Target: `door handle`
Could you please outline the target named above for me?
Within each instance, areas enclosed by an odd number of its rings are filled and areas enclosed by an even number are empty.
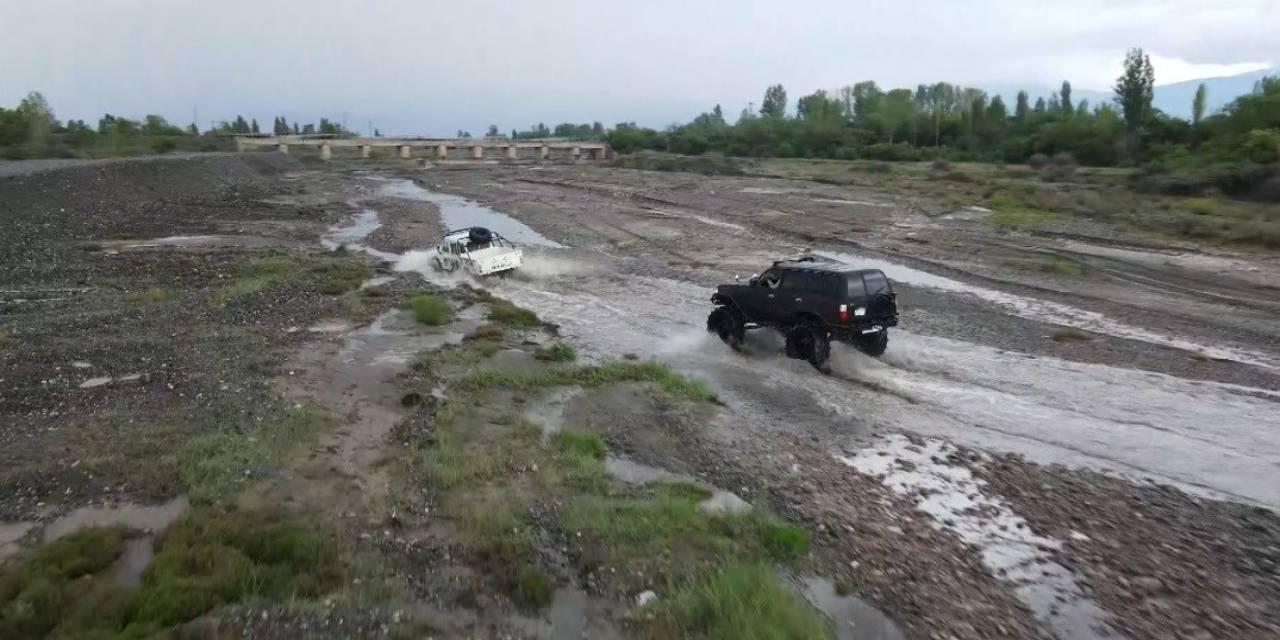
[[[801,302],[802,300],[802,298],[798,297],[796,299],[795,297],[795,302]]]
[[[768,294],[767,298],[773,299],[775,297],[774,294]]]

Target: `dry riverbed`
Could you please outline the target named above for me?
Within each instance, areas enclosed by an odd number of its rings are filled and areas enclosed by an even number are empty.
[[[0,246],[0,638],[85,633],[134,638],[173,628],[188,637],[616,637],[1065,638],[1266,637],[1280,632],[1279,424],[1276,259],[1245,248],[1193,247],[1094,216],[1010,216],[998,194],[1029,193],[1025,178],[936,179],[926,172],[886,177],[853,165],[755,164],[747,176],[720,177],[571,165],[416,167],[378,162],[347,166],[266,153],[7,169],[0,178],[0,210],[9,225]],[[832,377],[780,356],[777,336],[753,333],[743,353],[732,353],[703,330],[711,286],[804,249],[882,267],[897,284],[904,322],[880,361],[837,347]],[[493,227],[526,247],[528,268],[505,279],[444,278],[426,268],[440,232],[471,223]],[[1105,176],[1053,189],[1106,192]]]

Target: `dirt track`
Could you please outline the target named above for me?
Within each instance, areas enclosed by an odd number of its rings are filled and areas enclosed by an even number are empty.
[[[641,461],[710,478],[721,486],[764,499],[818,532],[825,571],[880,607],[915,637],[942,630],[964,637],[1107,637],[1095,624],[1129,637],[1263,637],[1280,631],[1280,523],[1280,389],[1279,266],[1274,257],[1150,249],[1158,240],[1067,228],[1013,234],[990,227],[977,209],[930,215],[941,207],[904,194],[781,179],[709,177],[576,166],[364,171],[254,155],[62,169],[2,179],[0,193],[9,225],[1,251],[8,339],[40,334],[39,348],[3,362],[5,447],[18,460],[52,454],[46,430],[120,404],[164,412],[168,384],[212,395],[218,388],[194,344],[167,340],[165,326],[203,326],[180,308],[136,326],[134,361],[111,368],[114,376],[149,369],[143,385],[84,393],[66,373],[72,360],[121,361],[120,352],[92,353],[98,317],[66,315],[76,296],[132,269],[169,272],[185,287],[200,287],[232,269],[236,256],[189,240],[182,250],[106,253],[104,241],[206,235],[245,247],[315,248],[331,224],[346,224],[357,210],[374,210],[382,226],[360,240],[402,272],[419,269],[442,225],[440,207],[425,191],[463,196],[512,217],[565,249],[532,248],[525,274],[484,285],[552,321],[592,357],[653,356],[712,381],[727,411],[684,450],[653,449],[640,438],[616,435]],[[732,353],[703,330],[713,285],[809,248],[883,267],[896,282],[903,319],[881,361],[838,346],[832,377],[782,357],[776,336],[752,335],[745,353]],[[267,308],[228,310],[229,320],[291,349],[304,338],[283,332],[337,314],[326,300],[288,300]],[[24,516],[36,501],[53,500],[66,483],[44,481],[34,472],[8,476],[6,518]],[[1089,267],[1083,277],[1009,267],[1062,255]],[[1170,550],[1158,558],[1138,553],[1143,544]],[[1053,339],[1070,326],[1085,339]],[[344,394],[339,379],[317,393]],[[167,186],[140,194],[131,183]],[[1204,530],[1200,522],[1246,522]],[[377,459],[367,451],[343,461]],[[1145,526],[1125,531],[1134,516]]]

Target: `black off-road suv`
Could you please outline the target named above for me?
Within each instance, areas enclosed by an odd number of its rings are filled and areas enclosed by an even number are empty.
[[[745,283],[719,285],[711,301],[717,305],[708,318],[707,329],[735,349],[742,345],[746,330],[763,327],[775,328],[786,337],[786,356],[807,361],[826,373],[831,339],[847,342],[871,356],[881,356],[888,344],[887,329],[898,324],[896,298],[889,280],[881,270],[859,268],[845,263],[809,256],[775,263],[768,270]]]

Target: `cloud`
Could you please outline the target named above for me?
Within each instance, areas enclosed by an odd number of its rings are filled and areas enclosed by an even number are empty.
[[[1110,86],[1126,48],[1139,45],[1155,55],[1158,83],[1280,60],[1275,32],[1280,0],[1242,0],[1214,3],[1186,0],[1079,1],[1070,3],[1000,0],[852,3],[845,0],[742,0],[732,3],[649,0],[645,2],[453,0],[301,1],[221,0],[214,4],[192,0],[0,1],[0,60],[7,62],[0,104],[13,104],[29,89],[43,90],[60,116],[93,119],[105,111],[137,117],[153,111],[185,124],[197,110],[201,126],[242,113],[268,123],[277,114],[304,121],[346,116],[349,125],[365,128],[370,121],[385,132],[450,133],[459,128],[480,131],[492,122],[504,130],[540,122],[633,120],[656,127],[685,120],[719,102],[730,115],[759,99],[766,85],[782,81],[794,101],[806,92],[875,78],[882,86],[909,86],[942,80],[972,84],[1055,85],[1065,78],[1082,88]]]

